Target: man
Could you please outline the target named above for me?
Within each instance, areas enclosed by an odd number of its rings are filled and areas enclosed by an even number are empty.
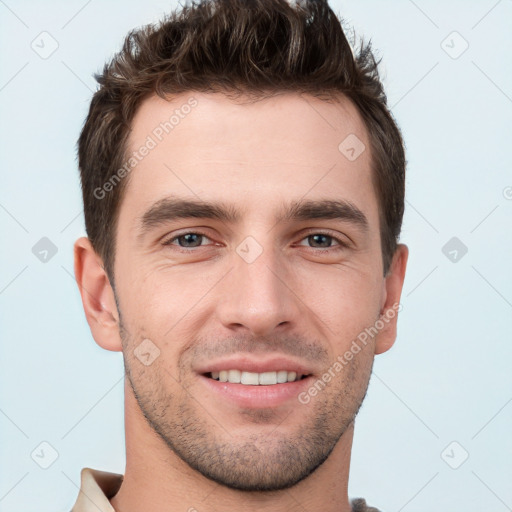
[[[325,512],[374,511],[362,498],[349,500],[347,489],[354,421],[366,393],[375,355],[388,350],[395,342],[399,304],[409,249],[398,241],[403,214],[405,158],[400,132],[390,115],[369,45],[354,54],[337,18],[324,0],[295,4],[280,0],[218,0],[183,7],[159,24],[129,34],[123,48],[103,70],[78,145],[87,235],[75,243],[75,273],[92,336],[103,349],[123,352],[125,371],[126,474],[83,468],[80,494],[72,511],[285,511],[321,510]]]

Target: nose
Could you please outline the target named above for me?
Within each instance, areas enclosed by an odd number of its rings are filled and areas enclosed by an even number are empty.
[[[233,268],[222,282],[221,295],[218,299],[217,314],[223,326],[234,331],[249,331],[255,336],[269,336],[275,329],[288,330],[295,328],[300,314],[300,301],[293,291],[293,276],[285,262],[281,260],[273,248],[266,248],[252,262],[250,258],[245,258],[242,252],[234,254],[233,261]],[[251,251],[257,250],[253,245]]]

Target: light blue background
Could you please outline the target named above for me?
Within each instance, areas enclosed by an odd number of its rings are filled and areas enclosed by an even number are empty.
[[[370,37],[383,60],[381,69],[390,105],[406,139],[408,161],[406,210],[401,240],[411,249],[396,343],[392,351],[377,357],[367,397],[356,422],[349,492],[351,497],[362,496],[383,511],[503,511],[512,509],[512,265],[512,59],[512,1],[351,1],[330,3],[360,35]],[[90,335],[73,275],[72,243],[84,233],[75,145],[95,83],[92,76],[119,47],[127,30],[152,21],[177,4],[160,1],[47,1],[0,1],[2,64],[0,75],[0,143],[1,159],[0,220],[2,239],[0,282],[1,333],[0,358],[0,512],[69,511],[78,493],[80,469],[85,466],[124,473],[123,377],[122,354],[100,350]],[[60,46],[48,59],[39,58],[30,44],[43,30],[49,32]],[[32,460],[31,452],[45,440],[59,453],[56,462],[44,471]],[[45,264],[38,260],[30,249],[44,236],[57,245],[58,253]],[[468,252],[455,264],[442,253],[442,248],[454,235],[468,247]],[[456,470],[448,466],[461,458],[466,450],[470,457]],[[470,47],[456,59],[451,57],[463,48],[463,40],[451,32],[457,31]],[[449,458],[440,455],[453,440],[458,443]]]

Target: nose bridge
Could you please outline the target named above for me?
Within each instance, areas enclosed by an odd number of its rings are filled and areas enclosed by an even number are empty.
[[[229,279],[225,282],[224,296],[219,304],[218,312],[222,323],[227,327],[238,327],[242,326],[261,336],[271,333],[273,329],[284,323],[294,324],[298,311],[295,297],[287,284],[287,269],[277,249],[272,245],[271,236],[267,235],[263,244],[250,235],[237,246],[233,255],[233,269],[229,274]]]

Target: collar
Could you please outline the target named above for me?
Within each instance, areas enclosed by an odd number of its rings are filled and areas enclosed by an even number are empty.
[[[122,474],[114,473],[87,468],[81,469],[81,482],[80,491],[76,502],[71,511],[72,512],[116,512],[108,500],[116,494],[120,487],[124,477]]]

